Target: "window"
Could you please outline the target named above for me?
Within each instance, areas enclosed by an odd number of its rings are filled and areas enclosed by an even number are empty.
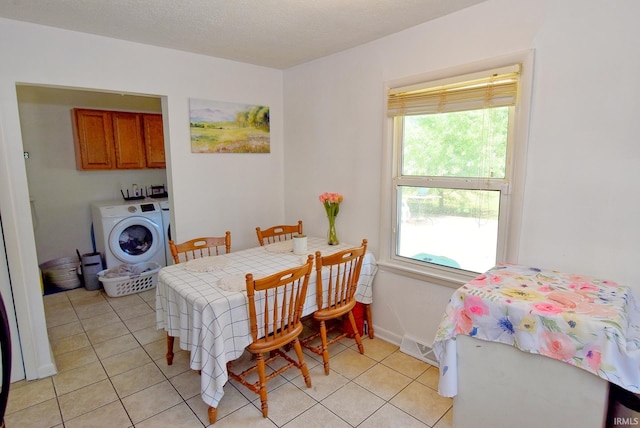
[[[518,144],[517,121],[526,115],[517,114],[521,87],[521,63],[434,81],[389,88],[387,110],[391,125],[390,137],[393,142],[391,165],[390,201],[395,208],[389,218],[391,223],[389,248],[391,261],[426,274],[463,278],[485,271],[506,259],[514,174],[514,153]]]

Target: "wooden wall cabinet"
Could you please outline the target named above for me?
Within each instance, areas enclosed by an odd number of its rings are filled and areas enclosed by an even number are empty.
[[[116,169],[137,169],[144,168],[146,165],[144,144],[140,114],[135,113],[113,112],[112,117],[114,143],[116,158]]]
[[[143,114],[142,116],[144,132],[146,163],[147,168],[165,168],[166,164],[164,143],[163,122],[162,115],[158,114]]]
[[[113,141],[113,127],[110,112],[94,110],[89,110],[73,109],[72,115],[76,161],[77,169],[85,170],[115,169],[115,149]]]
[[[158,114],[82,109],[72,109],[72,116],[77,170],[129,169],[160,168],[165,168],[164,138],[162,124],[162,115]]]

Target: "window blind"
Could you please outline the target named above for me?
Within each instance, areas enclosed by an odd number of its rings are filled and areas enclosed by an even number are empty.
[[[515,105],[517,99],[518,83],[520,72],[520,63],[512,66],[489,70],[453,78],[388,89],[388,116],[395,116],[451,112],[505,106]]]

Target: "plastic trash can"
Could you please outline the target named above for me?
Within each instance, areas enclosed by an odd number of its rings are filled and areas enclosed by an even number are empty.
[[[85,287],[88,290],[96,290],[100,289],[101,285],[97,275],[101,271],[103,270],[102,257],[98,251],[97,253],[87,253],[82,255],[81,260],[82,260],[81,267],[82,275]]]

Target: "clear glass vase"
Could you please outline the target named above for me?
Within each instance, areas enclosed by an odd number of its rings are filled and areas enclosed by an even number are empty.
[[[329,245],[335,245],[339,244],[335,224],[335,217],[329,216],[328,215],[329,227],[327,237],[327,241]]]

